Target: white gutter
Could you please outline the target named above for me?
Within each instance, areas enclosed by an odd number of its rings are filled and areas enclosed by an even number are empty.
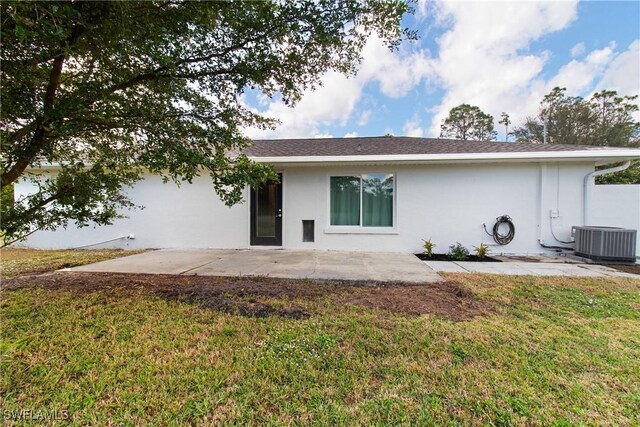
[[[592,172],[586,175],[584,179],[584,187],[583,210],[583,225],[585,226],[589,225],[590,220],[589,215],[591,200],[591,195],[593,186],[595,185],[594,180],[595,177],[613,173],[625,170],[631,165],[631,161],[626,161],[623,165],[607,169]]]
[[[467,153],[421,154],[370,155],[324,156],[290,156],[268,157],[250,156],[249,158],[255,162],[274,165],[283,164],[313,165],[315,164],[384,163],[426,164],[431,163],[469,163],[507,161],[507,162],[530,161],[534,162],[539,161],[601,161],[606,164],[634,159],[640,159],[640,149],[599,149],[575,151],[531,152]],[[36,167],[30,167],[26,170],[37,170],[58,169],[61,165],[57,163],[46,163]]]
[[[285,163],[310,164],[326,163],[387,162],[408,163],[423,162],[470,161],[472,162],[506,160],[516,161],[520,160],[535,161],[570,160],[619,159],[618,161],[640,158],[640,150],[635,149],[601,150],[539,152],[511,152],[489,153],[457,153],[435,154],[410,154],[388,155],[359,155],[337,156],[309,156],[249,157],[259,163],[278,164]]]

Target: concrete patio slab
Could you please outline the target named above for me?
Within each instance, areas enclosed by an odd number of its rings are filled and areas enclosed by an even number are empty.
[[[144,273],[181,274],[211,262],[212,258],[212,254],[207,251],[176,251],[166,252],[161,250],[159,251],[150,251],[134,255],[109,260],[68,269],[64,271],[72,271],[134,273]]]
[[[461,266],[454,262],[446,261],[423,261],[426,265],[438,272],[447,273],[467,273],[470,271]]]
[[[555,262],[466,262],[443,261],[422,261],[437,272],[448,273],[455,272],[512,275],[555,276],[582,277],[627,277],[640,279],[640,275],[636,275],[619,271],[613,268],[605,266],[592,264],[565,263]]]
[[[282,278],[357,281],[426,283],[439,281],[443,279],[431,268],[411,254],[393,253],[376,253],[329,251],[260,250],[174,250],[162,249],[68,269],[64,271],[127,273],[169,274],[225,276],[262,276]]]

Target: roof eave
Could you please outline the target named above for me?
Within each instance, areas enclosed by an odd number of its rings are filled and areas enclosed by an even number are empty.
[[[513,162],[562,161],[570,162],[579,161],[593,161],[597,162],[608,161],[622,161],[640,159],[640,150],[625,150],[607,150],[551,152],[485,153],[465,153],[380,155],[330,156],[296,156],[264,157],[253,156],[249,158],[259,163],[279,164],[314,165],[323,164],[381,163],[410,164],[451,163]]]
[[[571,162],[595,162],[599,164],[605,164],[640,159],[640,149],[608,149],[606,150],[572,151],[500,153],[457,153],[435,154],[367,155],[345,156],[292,156],[270,157],[249,156],[251,160],[261,163],[277,165],[282,164],[306,166],[329,164],[377,164],[421,164],[466,163],[523,162],[558,161]],[[60,169],[61,163],[45,163],[35,167],[28,167],[27,171],[48,170]]]

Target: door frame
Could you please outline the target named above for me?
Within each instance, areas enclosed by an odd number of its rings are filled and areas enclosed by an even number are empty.
[[[249,214],[250,218],[249,242],[250,246],[260,246],[281,247],[283,240],[283,174],[278,172],[279,181],[276,185],[276,195],[275,214],[276,218],[275,223],[275,237],[261,237],[257,236],[257,192],[255,188],[250,188]]]

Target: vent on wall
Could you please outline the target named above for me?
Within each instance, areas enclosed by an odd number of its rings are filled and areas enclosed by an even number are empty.
[[[575,254],[581,256],[600,261],[623,262],[635,262],[636,242],[636,238],[637,230],[627,229],[612,227],[602,227],[590,226],[582,227],[574,226],[572,229],[572,235],[575,240]]]

